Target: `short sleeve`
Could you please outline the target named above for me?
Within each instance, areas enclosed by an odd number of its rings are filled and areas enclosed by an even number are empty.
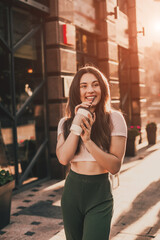
[[[116,111],[112,111],[110,117],[111,115],[111,119],[113,126],[113,130],[112,128],[111,136],[122,136],[127,137],[127,127],[126,122],[122,114],[121,113],[121,112]]]
[[[66,119],[65,117],[63,118],[61,118],[58,124],[57,133],[57,138],[62,132],[63,134],[63,125]]]

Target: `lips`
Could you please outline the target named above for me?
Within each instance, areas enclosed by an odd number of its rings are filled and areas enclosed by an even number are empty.
[[[90,96],[86,97],[86,99],[90,102],[92,102],[96,96]]]

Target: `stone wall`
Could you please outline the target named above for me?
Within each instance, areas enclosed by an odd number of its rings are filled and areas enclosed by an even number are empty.
[[[68,0],[50,0],[50,15],[47,17],[45,29],[46,29],[46,53],[47,63],[48,103],[49,125],[49,135],[51,166],[51,173],[54,178],[61,178],[65,177],[65,168],[60,165],[56,157],[57,130],[58,123],[61,117],[63,117],[65,113],[65,108],[67,100],[66,95],[67,89],[64,89],[64,86],[67,86],[64,81],[71,82],[74,75],[76,71],[76,63],[75,40],[75,27],[73,24],[73,2]]]
[[[136,1],[138,0],[130,1],[128,0],[128,7],[129,27],[129,31],[130,53],[130,69],[131,91],[131,95],[132,103],[131,101],[132,113],[131,124],[134,125],[140,125],[142,129],[142,133],[144,133],[144,129],[146,124],[146,97],[145,78],[143,50],[143,44],[141,44],[143,37],[143,21],[142,16],[143,6],[142,1]]]

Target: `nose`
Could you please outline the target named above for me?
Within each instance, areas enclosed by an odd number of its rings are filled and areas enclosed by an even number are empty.
[[[94,92],[94,90],[92,86],[93,85],[88,85],[87,92],[90,92],[88,93],[93,92]]]

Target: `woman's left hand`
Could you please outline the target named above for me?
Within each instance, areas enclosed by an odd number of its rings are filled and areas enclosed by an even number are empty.
[[[85,142],[89,140],[90,140],[92,126],[95,121],[96,117],[95,113],[93,113],[93,119],[89,113],[88,115],[88,119],[84,118],[83,117],[81,125],[83,132],[82,130],[81,137],[83,142]]]

